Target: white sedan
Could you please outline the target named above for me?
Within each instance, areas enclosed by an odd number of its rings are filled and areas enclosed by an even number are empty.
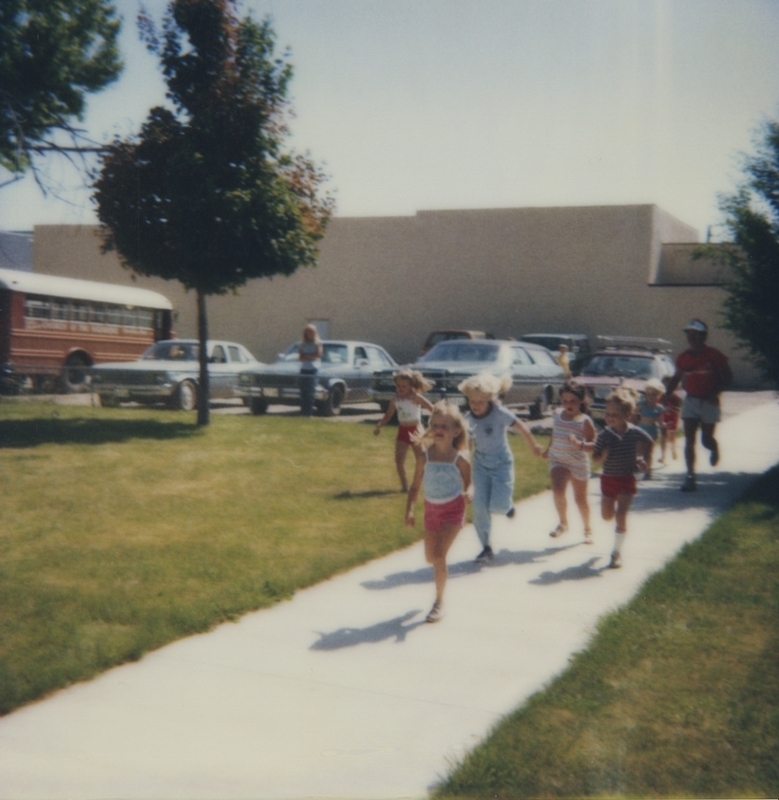
[[[112,362],[95,365],[91,370],[92,389],[99,395],[102,405],[114,406],[123,401],[133,401],[147,404],[164,403],[172,408],[188,411],[197,409],[199,393],[199,342],[190,338],[157,341],[135,362]],[[208,340],[209,399],[233,398],[239,372],[261,365],[244,346],[234,342]]]

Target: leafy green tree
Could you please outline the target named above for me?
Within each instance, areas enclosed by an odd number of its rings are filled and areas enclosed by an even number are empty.
[[[779,383],[779,122],[771,121],[762,127],[755,155],[746,157],[744,162],[745,182],[735,193],[720,197],[720,208],[725,216],[725,226],[736,247],[703,248],[706,255],[714,255],[729,265],[732,277],[726,287],[728,294],[724,302],[724,327],[733,332],[741,346],[747,350],[752,361],[769,380]]]
[[[307,157],[284,150],[290,111],[287,95],[292,69],[286,54],[275,56],[275,37],[268,18],[261,23],[235,15],[235,0],[171,0],[160,35],[143,11],[138,21],[149,50],[159,55],[168,88],[167,97],[171,106],[152,109],[137,138],[112,142],[104,156],[94,195],[104,229],[104,248],[116,250],[125,266],[139,274],[177,280],[196,293],[200,347],[200,389],[197,424],[209,424],[209,389],[205,347],[208,336],[206,296],[234,290],[253,278],[293,273],[300,265],[314,266],[318,254],[317,245],[334,208],[331,196],[318,194],[326,176]]]
[[[0,5],[0,165],[10,176],[0,187],[13,183],[31,169],[39,185],[46,192],[46,187],[36,166],[35,156],[59,151],[72,159],[73,154],[91,152],[96,148],[73,123],[84,115],[86,94],[99,91],[117,78],[122,68],[117,46],[120,23],[110,0],[1,0]]]

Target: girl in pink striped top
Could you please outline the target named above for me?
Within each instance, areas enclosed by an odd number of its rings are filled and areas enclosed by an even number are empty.
[[[585,543],[592,544],[592,538],[587,490],[590,468],[589,455],[579,447],[578,441],[593,442],[596,434],[593,420],[587,415],[586,394],[585,388],[575,381],[568,381],[560,391],[561,408],[554,416],[552,434],[549,447],[542,455],[549,460],[554,503],[559,516],[559,524],[550,534],[554,539],[568,531],[567,502],[566,493],[569,480],[573,487],[574,499],[583,520]]]

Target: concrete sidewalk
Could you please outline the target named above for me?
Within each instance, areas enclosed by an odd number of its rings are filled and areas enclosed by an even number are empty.
[[[549,492],[520,504],[515,520],[496,519],[494,565],[478,569],[471,561],[480,548],[471,525],[462,532],[451,551],[445,618],[434,626],[423,622],[433,598],[432,573],[418,544],[300,593],[290,601],[176,643],[0,719],[0,797],[13,798],[420,798],[504,716],[564,669],[571,654],[586,646],[600,616],[628,601],[648,575],[662,567],[684,543],[696,538],[755,478],[779,460],[779,404],[772,402],[725,421],[718,430],[723,457],[718,469],[701,468],[698,493],[680,493],[681,460],[641,485],[630,519],[622,570],[605,569],[613,541],[612,526],[600,521],[598,484],[591,482],[595,545],[584,545],[573,503],[570,512],[573,532],[555,541],[547,535],[557,521]]]

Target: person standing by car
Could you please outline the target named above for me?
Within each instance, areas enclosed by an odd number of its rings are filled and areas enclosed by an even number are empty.
[[[559,354],[556,359],[558,364],[563,370],[565,374],[566,380],[570,380],[572,376],[572,372],[570,366],[569,354],[567,345],[563,344],[559,344]]]
[[[323,347],[315,325],[309,324],[303,329],[302,340],[298,350],[299,359],[301,363],[300,372],[300,391],[301,411],[304,416],[310,417],[313,413],[313,409],[317,374],[323,351]]]
[[[375,427],[374,434],[379,435],[382,427],[389,423],[395,413],[397,413],[398,425],[395,448],[395,459],[396,467],[401,483],[401,490],[405,493],[408,489],[405,461],[408,450],[411,446],[416,457],[420,454],[419,446],[414,443],[413,437],[422,433],[422,410],[431,411],[434,406],[421,394],[433,387],[433,383],[429,381],[418,371],[405,368],[393,375],[397,394],[389,401],[386,413]]]
[[[542,451],[525,423],[520,420],[499,402],[500,395],[507,391],[512,381],[510,375],[499,377],[489,373],[482,373],[460,382],[458,389],[467,399],[470,410],[466,416],[470,434],[474,441],[473,470],[474,495],[473,502],[473,522],[483,548],[476,559],[477,563],[488,563],[494,559],[490,541],[492,513],[504,514],[511,518],[514,514],[513,494],[515,477],[513,456],[506,436],[509,430],[521,434],[535,455],[540,455]]]
[[[689,348],[676,357],[676,371],[666,389],[665,399],[670,398],[680,381],[686,393],[682,406],[681,415],[685,437],[685,457],[687,474],[681,489],[686,492],[695,491],[697,487],[695,471],[695,446],[697,431],[701,428],[701,441],[704,447],[710,451],[710,464],[715,467],[720,457],[718,443],[714,436],[715,427],[720,418],[719,394],[732,382],[732,372],[726,356],[720,351],[707,345],[708,328],[705,322],[693,318],[685,328]]]

